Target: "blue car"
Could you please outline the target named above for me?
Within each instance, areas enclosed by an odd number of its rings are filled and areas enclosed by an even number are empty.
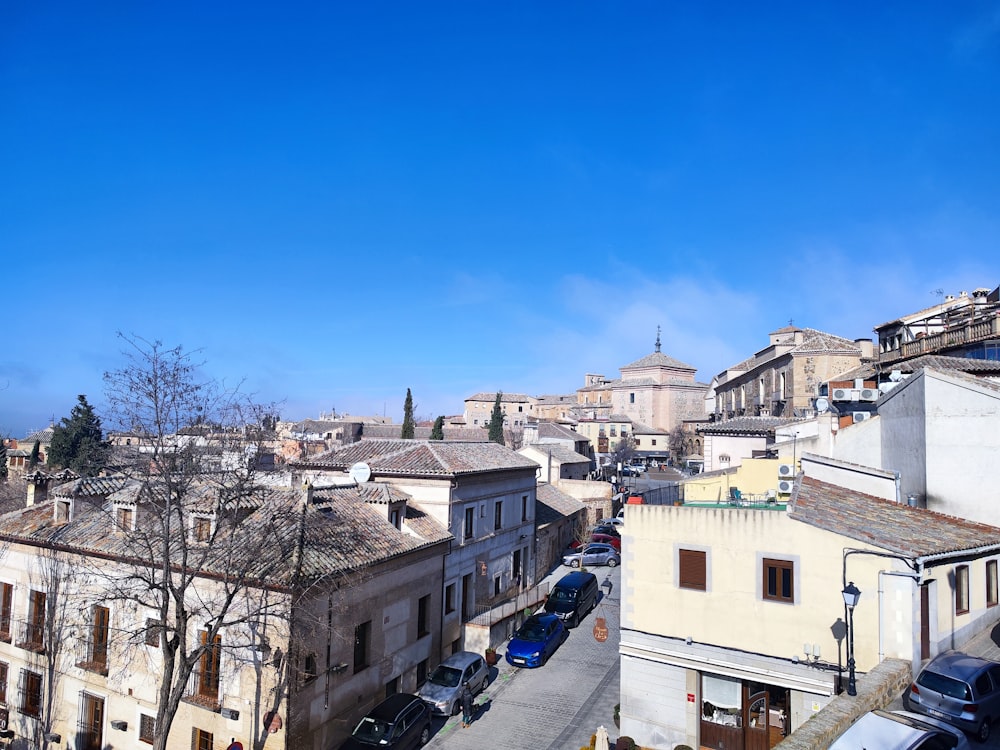
[[[556,615],[546,613],[530,616],[514,634],[507,647],[505,657],[509,664],[520,667],[537,667],[543,665],[569,635],[563,623]]]

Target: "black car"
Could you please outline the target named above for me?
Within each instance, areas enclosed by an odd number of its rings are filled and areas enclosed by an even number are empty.
[[[425,702],[417,696],[405,693],[397,693],[387,698],[368,713],[359,723],[349,738],[340,746],[340,750],[366,750],[371,747],[388,748],[395,750],[410,750],[426,744],[431,734],[431,711]]]
[[[601,524],[593,528],[592,533],[600,533],[616,537],[620,537],[620,532],[618,528],[615,524]]]

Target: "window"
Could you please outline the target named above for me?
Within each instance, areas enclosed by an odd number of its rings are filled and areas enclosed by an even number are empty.
[[[145,714],[140,714],[139,723],[139,740],[146,743],[153,744],[155,736],[155,717]]]
[[[502,576],[498,575],[494,579],[494,596],[498,596],[502,590]]]
[[[8,664],[4,662],[0,662],[0,705],[7,706],[7,700],[8,670],[9,669]]]
[[[161,622],[155,618],[146,618],[145,645],[156,647],[160,647],[160,638],[162,630]]]
[[[42,691],[42,675],[22,668],[19,679],[19,708],[20,712],[30,716],[38,717],[41,713]]]
[[[629,396],[629,403],[635,403],[635,395],[634,393],[630,393]]]
[[[132,508],[122,507],[118,507],[116,513],[116,523],[119,530],[124,531],[131,531],[133,528],[134,512]]]
[[[694,550],[680,549],[678,553],[678,586],[683,588],[703,591],[707,591],[707,552]]]
[[[418,604],[417,631],[418,638],[423,637],[429,634],[429,615],[430,595],[425,595],[419,599]]]
[[[453,613],[456,609],[456,585],[453,583],[446,586],[445,593],[445,614]]]
[[[965,565],[956,566],[955,573],[955,610],[956,614],[965,614],[969,612],[969,568]]]
[[[354,650],[354,673],[357,673],[367,668],[369,659],[371,628],[371,621],[368,621],[355,627]]]
[[[221,636],[217,634],[209,641],[209,631],[203,629],[200,633],[200,640],[204,649],[200,658],[198,695],[218,699],[219,692],[221,659]]]
[[[57,523],[65,523],[69,521],[71,517],[71,505],[70,501],[64,500],[56,500],[54,505],[55,521]]]
[[[23,643],[28,649],[37,650],[43,648],[46,616],[46,593],[32,590],[29,595],[29,617],[25,629]]]
[[[308,682],[313,680],[318,676],[317,658],[315,654],[311,653],[305,656],[301,677],[303,682]]]
[[[523,494],[522,499],[522,522],[528,521],[528,496]]]
[[[2,583],[0,586],[0,639],[9,642],[11,639],[11,624],[13,589],[13,585],[9,583]]]
[[[86,658],[77,665],[87,670],[107,674],[109,619],[109,609],[103,606],[95,605],[92,609],[91,615],[92,621],[90,631],[90,638],[87,644]]]
[[[470,539],[473,537],[474,529],[474,508],[470,507],[465,509],[464,528],[463,533],[464,539]]]
[[[386,683],[384,693],[385,697],[387,698],[399,692],[399,678],[398,676]]]
[[[503,523],[503,502],[498,500],[495,504],[494,515],[494,529],[498,530],[502,529]]]
[[[793,565],[791,561],[764,558],[763,563],[763,599],[768,600],[794,603],[794,588]]]
[[[986,563],[986,602],[988,607],[992,607],[998,605],[998,564],[996,560],[991,560]]]
[[[657,439],[653,438],[651,440],[651,444],[652,446],[656,446],[657,444]],[[636,443],[638,446],[638,439],[636,439]]]
[[[203,516],[198,516],[193,519],[192,526],[193,539],[197,542],[208,542],[211,537],[211,519]]]
[[[213,745],[214,739],[213,734],[198,728],[193,728],[192,745],[192,750],[214,750]]]

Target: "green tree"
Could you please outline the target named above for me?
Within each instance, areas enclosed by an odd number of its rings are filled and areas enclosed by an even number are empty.
[[[502,392],[498,391],[491,415],[489,426],[489,441],[503,445],[505,444],[503,429],[504,418],[501,407]]]
[[[63,418],[60,424],[55,426],[49,452],[48,465],[68,468],[84,476],[95,476],[106,465],[110,452],[110,446],[103,438],[101,421],[87,401],[86,396],[81,394],[69,417]]]
[[[8,475],[7,462],[7,444],[6,439],[0,437],[0,481],[6,480]]]
[[[404,414],[401,433],[401,439],[413,439],[415,431],[414,420],[414,409],[411,391],[408,387],[404,404]]]
[[[29,468],[32,469],[36,467],[40,460],[40,441],[35,439],[29,458]]]
[[[442,416],[438,416],[435,420],[431,431],[430,438],[432,440],[444,440],[444,435],[443,431],[444,417]]]

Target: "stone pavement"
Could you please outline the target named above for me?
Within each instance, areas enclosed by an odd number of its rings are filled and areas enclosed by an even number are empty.
[[[519,669],[507,664],[503,657],[503,646],[497,647],[501,658],[495,668],[490,686],[477,697],[478,713],[468,729],[461,728],[461,716],[435,720],[433,737],[426,747],[450,750],[523,750],[527,749],[574,750],[589,746],[591,736],[602,723],[606,727],[613,743],[618,734],[613,722],[614,707],[619,701],[619,569],[590,568],[602,583],[608,577],[613,585],[611,591],[571,634],[544,666],[534,669]],[[593,630],[596,617],[604,617],[609,631],[607,642],[600,643],[594,639]],[[559,566],[546,579],[554,583],[570,569]]]

